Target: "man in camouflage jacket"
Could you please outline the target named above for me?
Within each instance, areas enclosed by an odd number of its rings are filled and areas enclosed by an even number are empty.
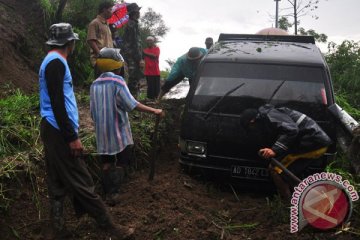
[[[128,86],[131,93],[135,98],[139,95],[139,82],[143,74],[142,75],[141,67],[143,67],[144,63],[142,59],[142,52],[140,34],[138,20],[140,16],[140,11],[141,7],[139,7],[136,3],[132,3],[127,6],[129,16],[129,20],[125,27],[123,39],[123,47],[122,52],[128,67]]]

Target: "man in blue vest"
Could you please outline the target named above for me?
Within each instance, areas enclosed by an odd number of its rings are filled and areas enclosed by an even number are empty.
[[[48,192],[50,200],[51,212],[51,237],[56,239],[61,238],[67,238],[70,234],[64,226],[63,207],[64,198],[68,195],[73,196],[75,211],[79,217],[86,213],[93,217],[96,220],[100,227],[109,233],[113,239],[125,239],[133,234],[134,229],[114,224],[102,200],[94,191],[94,187],[93,180],[89,172],[83,159],[78,157],[82,155],[83,147],[78,135],[79,123],[77,105],[73,89],[72,76],[67,61],[67,57],[72,54],[75,46],[75,40],[79,40],[78,35],[74,33],[70,24],[66,23],[60,23],[50,26],[49,39],[46,44],[51,48],[41,65],[39,72],[40,98],[40,111],[42,119],[40,129],[41,136],[44,146],[46,168],[47,174]]]

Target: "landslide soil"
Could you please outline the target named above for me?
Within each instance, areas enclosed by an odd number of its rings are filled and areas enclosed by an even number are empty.
[[[109,208],[111,214],[116,222],[125,225],[131,225],[136,227],[135,239],[142,240],[172,240],[176,240],[251,239],[357,239],[354,235],[344,234],[335,235],[335,230],[320,232],[308,227],[296,234],[289,234],[289,218],[288,209],[280,204],[276,197],[264,189],[246,190],[223,178],[215,180],[211,177],[196,173],[187,174],[179,167],[177,143],[179,134],[179,120],[184,100],[169,100],[161,106],[167,110],[168,126],[161,126],[161,147],[156,164],[156,173],[155,178],[152,182],[148,182],[148,168],[145,164],[132,173],[129,181],[123,184],[121,190],[122,203]],[[39,181],[39,185],[41,189],[38,202],[40,207],[38,212],[31,190],[30,183],[23,183],[21,193],[13,204],[8,214],[0,222],[1,239],[16,239],[16,234],[21,239],[44,239],[43,234],[50,224],[48,217],[48,201],[44,182]],[[87,216],[77,219],[74,215],[70,201],[66,201],[66,225],[73,235],[70,239],[110,239],[99,230],[93,220]],[[92,126],[88,106],[83,104],[80,117],[83,127],[91,131]],[[256,185],[248,186],[255,189]],[[98,188],[99,194],[102,190]],[[233,186],[233,191],[229,185]]]
[[[44,20],[45,16],[37,1],[19,0],[0,0],[0,75],[0,97],[6,95],[7,88],[19,88],[26,92],[32,92],[38,88],[36,84],[38,80],[37,73],[41,59],[44,54],[45,42],[46,37],[45,32]]]

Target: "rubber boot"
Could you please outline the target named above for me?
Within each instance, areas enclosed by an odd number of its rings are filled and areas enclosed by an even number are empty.
[[[51,227],[52,231],[50,235],[49,239],[65,239],[69,238],[72,234],[66,229],[63,214],[63,200],[51,200],[50,204],[51,206],[50,214],[51,222]]]
[[[124,172],[123,168],[117,167],[116,168],[115,166],[103,171],[103,177],[102,181],[103,185],[103,189],[105,194],[105,201],[108,205],[113,206],[120,202],[120,196],[119,192],[124,176]]]
[[[128,227],[117,224],[114,223],[110,215],[106,212],[105,214],[95,219],[102,230],[108,233],[111,237],[111,239],[118,240],[123,240],[132,239],[134,235],[135,230],[136,229],[132,227]]]

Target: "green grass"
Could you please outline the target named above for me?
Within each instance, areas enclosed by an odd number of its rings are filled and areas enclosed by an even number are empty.
[[[0,99],[0,157],[11,154],[17,151],[32,148],[35,142],[38,142],[39,136],[39,130],[38,128],[40,120],[38,112],[38,98],[36,95],[30,96],[25,95],[18,90],[14,94],[4,99]]]

